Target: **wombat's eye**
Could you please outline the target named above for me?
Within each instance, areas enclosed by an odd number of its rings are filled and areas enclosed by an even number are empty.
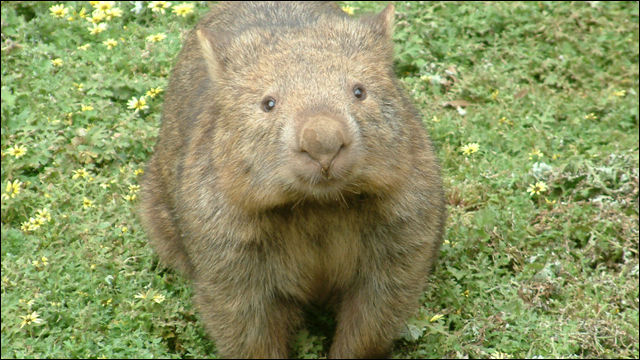
[[[353,89],[353,93],[356,98],[360,100],[364,100],[366,97],[366,92],[363,86],[361,85],[355,85]]]
[[[276,104],[276,100],[272,97],[269,96],[269,97],[264,98],[262,102],[262,107],[265,112],[269,112],[270,111],[274,108]]]

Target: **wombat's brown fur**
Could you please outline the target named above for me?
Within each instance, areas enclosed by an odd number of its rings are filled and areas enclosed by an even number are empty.
[[[394,8],[390,5],[378,15],[353,20],[332,3],[249,3],[217,4],[187,37],[166,93],[162,129],[143,184],[141,217],[160,260],[193,279],[196,305],[222,357],[287,357],[290,338],[299,325],[304,304],[329,301],[335,305],[337,327],[329,357],[363,357],[386,355],[405,320],[415,311],[428,274],[438,254],[443,228],[445,209],[439,167],[418,114],[394,75],[392,32]]]

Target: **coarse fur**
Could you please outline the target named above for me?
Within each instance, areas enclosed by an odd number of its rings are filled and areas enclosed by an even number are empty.
[[[445,209],[439,166],[419,116],[394,75],[392,32],[394,10],[392,4],[377,15],[354,19],[343,13],[337,5],[319,2],[251,3],[218,3],[187,37],[166,92],[162,127],[142,185],[141,220],[162,262],[191,278],[194,288],[194,302],[222,357],[288,357],[291,334],[300,326],[305,304],[329,302],[336,308],[336,330],[329,357],[371,357],[387,355],[404,321],[417,309],[419,298],[438,253],[444,227]]]

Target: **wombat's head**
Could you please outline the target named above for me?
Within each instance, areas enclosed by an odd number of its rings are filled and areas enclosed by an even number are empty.
[[[247,28],[239,34],[215,33],[202,26],[196,33],[212,84],[211,112],[215,126],[211,147],[217,174],[217,183],[230,200],[246,209],[258,210],[305,200],[323,202],[341,200],[353,194],[368,193],[378,196],[387,194],[405,177],[411,166],[408,140],[410,130],[404,125],[408,111],[394,79],[393,64],[392,24],[394,10],[391,4],[378,15],[359,19],[332,15],[320,16],[309,24],[292,21],[284,26],[264,24]]]

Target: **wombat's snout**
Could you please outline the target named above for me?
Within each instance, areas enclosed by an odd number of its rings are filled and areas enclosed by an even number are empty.
[[[310,178],[317,178],[316,174],[321,174],[325,179],[330,179],[341,173],[350,166],[350,147],[352,140],[350,133],[347,128],[345,119],[332,115],[322,114],[310,115],[299,121],[298,137],[298,150],[301,154],[306,155],[305,163]]]
[[[334,159],[336,158],[345,145],[345,132],[342,125],[337,120],[324,116],[316,116],[305,122],[300,131],[300,151],[308,154],[311,159],[316,161],[320,165],[323,175],[328,176],[328,172]]]

